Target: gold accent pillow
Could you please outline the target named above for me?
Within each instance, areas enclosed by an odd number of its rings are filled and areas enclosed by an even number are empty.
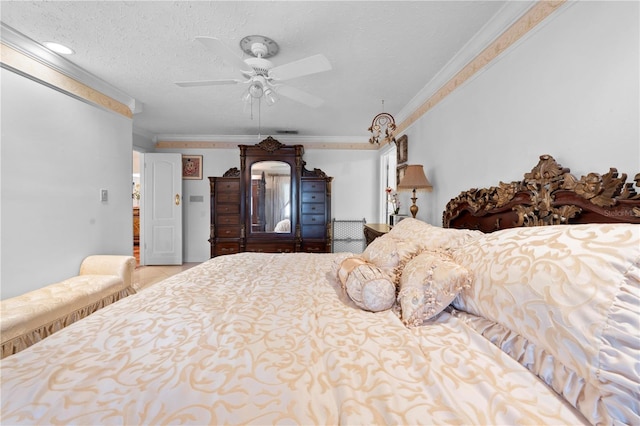
[[[411,327],[422,325],[424,321],[430,319],[444,310],[453,300],[461,289],[470,285],[472,275],[469,270],[454,262],[448,254],[434,252],[423,252],[407,262],[401,275],[398,299],[401,309],[401,317],[404,324]]]

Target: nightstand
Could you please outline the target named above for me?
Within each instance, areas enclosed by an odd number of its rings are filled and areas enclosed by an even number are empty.
[[[391,228],[388,224],[380,223],[372,223],[370,224],[364,224],[363,230],[367,246],[376,238],[389,232]]]

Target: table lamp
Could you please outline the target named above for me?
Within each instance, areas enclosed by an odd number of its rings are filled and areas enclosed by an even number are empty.
[[[406,169],[403,177],[398,185],[398,190],[413,190],[413,196],[411,199],[413,203],[410,209],[413,218],[416,218],[418,207],[416,204],[417,197],[416,196],[416,190],[420,189],[431,192],[433,188],[429,181],[425,175],[422,165],[408,165]]]

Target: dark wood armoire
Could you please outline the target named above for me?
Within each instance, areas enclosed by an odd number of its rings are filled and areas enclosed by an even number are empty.
[[[211,218],[210,229],[211,257],[248,251],[253,252],[330,252],[332,239],[331,220],[331,179],[320,169],[307,170],[303,157],[304,150],[302,145],[286,145],[269,137],[255,145],[240,145],[240,169],[233,167],[221,177],[209,177],[210,185]]]

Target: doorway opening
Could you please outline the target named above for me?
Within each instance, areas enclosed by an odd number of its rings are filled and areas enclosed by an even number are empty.
[[[133,255],[136,260],[136,266],[140,266],[140,209],[141,189],[140,166],[141,157],[140,152],[133,150],[132,169],[132,196],[133,218]]]
[[[390,144],[380,150],[380,168],[379,199],[380,222],[389,224],[390,216],[393,212],[390,205],[387,189],[391,188],[395,193],[397,185],[397,155],[396,144]]]

